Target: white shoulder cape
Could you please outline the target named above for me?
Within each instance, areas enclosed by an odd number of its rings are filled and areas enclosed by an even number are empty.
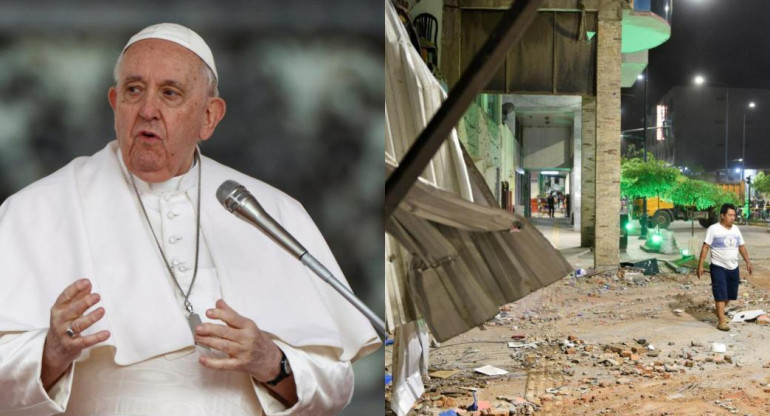
[[[175,297],[157,248],[148,235],[135,198],[115,155],[117,143],[113,141],[95,155],[76,159],[55,173],[34,183],[6,200],[0,210],[0,332],[48,328],[50,308],[63,288],[80,278],[90,278],[107,315],[85,333],[108,329],[112,335],[104,344],[116,347],[115,363],[127,365],[193,345],[193,339],[182,309]],[[337,277],[345,279],[318,229],[299,203],[277,189],[202,156],[201,227],[210,249],[220,282],[224,299],[238,312],[254,320],[259,327],[293,346],[327,346],[336,349],[341,360],[354,360],[377,349],[380,343],[367,319],[298,261],[257,230],[226,211],[215,198],[216,188],[230,178],[244,185],[269,213]]]

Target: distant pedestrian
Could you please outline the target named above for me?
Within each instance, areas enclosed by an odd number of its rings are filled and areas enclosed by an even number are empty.
[[[548,214],[550,218],[554,218],[555,204],[555,198],[553,194],[554,193],[550,193],[547,198],[547,202]]]
[[[570,219],[570,221],[572,217],[571,216],[570,204],[571,204],[570,198],[570,194],[566,194],[565,197],[565,217]]]
[[[736,207],[731,204],[723,204],[720,210],[720,222],[709,227],[701,251],[697,271],[698,279],[703,275],[703,262],[710,247],[711,251],[710,271],[712,284],[712,291],[714,298],[718,320],[717,329],[724,331],[730,331],[725,316],[725,309],[731,300],[737,300],[739,281],[739,271],[738,252],[743,257],[749,274],[753,273],[752,268],[743,237],[737,226],[733,225],[736,218]]]

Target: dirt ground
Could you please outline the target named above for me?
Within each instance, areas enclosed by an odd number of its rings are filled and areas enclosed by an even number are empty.
[[[515,303],[503,306],[500,314],[481,329],[474,329],[430,350],[430,374],[442,370],[457,370],[448,378],[432,377],[425,382],[426,392],[408,415],[438,415],[453,408],[457,414],[650,415],[770,415],[770,327],[756,322],[732,323],[730,332],[717,331],[708,274],[699,280],[694,274],[663,274],[642,277],[637,273],[613,272],[586,278],[566,278]],[[754,260],[754,275],[740,285],[739,300],[728,305],[728,312],[761,309],[770,312],[770,260]],[[501,376],[487,376],[473,371],[484,365],[491,365],[509,372]],[[489,410],[468,411],[474,387],[479,406]],[[724,344],[726,352],[712,352],[715,343]],[[386,363],[390,361],[391,347],[386,348]],[[741,277],[749,277],[742,265]],[[386,387],[386,401],[391,392]]]

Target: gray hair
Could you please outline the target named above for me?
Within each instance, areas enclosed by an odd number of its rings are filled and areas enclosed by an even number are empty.
[[[211,69],[206,63],[201,60],[201,71],[205,76],[207,80],[208,90],[208,95],[211,97],[219,97],[218,85],[218,81],[216,77]],[[125,52],[124,50],[119,56],[114,67],[113,74],[114,81],[117,86],[118,83],[118,74],[119,68],[122,62]]]

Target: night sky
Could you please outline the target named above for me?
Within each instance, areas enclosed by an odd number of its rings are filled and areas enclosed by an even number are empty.
[[[651,109],[659,98],[671,88],[678,85],[692,85],[695,74],[702,74],[707,80],[728,84],[732,87],[770,89],[770,0],[675,0],[673,4],[672,35],[668,41],[649,51],[649,76],[648,105]],[[622,130],[642,127],[642,114],[644,91],[643,82],[637,81],[633,87],[622,89]],[[758,109],[770,116],[770,102]]]

